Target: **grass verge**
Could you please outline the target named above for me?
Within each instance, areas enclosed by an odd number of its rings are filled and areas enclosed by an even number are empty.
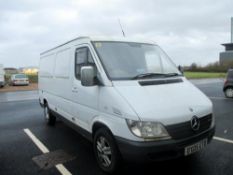
[[[189,79],[195,79],[210,78],[224,78],[226,77],[226,73],[210,72],[184,72],[185,77]]]

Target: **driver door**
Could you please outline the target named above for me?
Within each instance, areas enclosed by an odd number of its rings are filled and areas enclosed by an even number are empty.
[[[99,87],[98,85],[90,86],[86,87],[81,84],[81,67],[84,66],[88,65],[92,65],[96,68],[95,62],[94,62],[92,54],[88,45],[80,45],[82,46],[75,48],[74,56],[75,54],[74,61],[74,77],[72,87],[72,91],[73,105],[72,112],[75,120],[77,124],[83,128],[88,129],[89,124],[94,116],[98,115],[98,101]]]

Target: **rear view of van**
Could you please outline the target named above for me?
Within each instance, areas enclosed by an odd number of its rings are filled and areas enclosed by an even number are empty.
[[[123,38],[108,38],[80,37],[44,52],[40,55],[39,88],[39,101],[44,110],[44,118],[48,125],[54,125],[58,117],[75,129],[86,138],[93,143],[93,147],[97,163],[102,170],[109,173],[114,172],[122,162],[121,160],[146,162],[162,160],[173,159],[183,156],[188,156],[204,149],[210,142],[215,132],[215,126],[212,101],[185,78],[165,52],[155,43],[151,41],[138,40]]]
[[[4,87],[5,83],[5,72],[3,68],[3,66],[4,65],[0,64],[0,88],[3,87]]]

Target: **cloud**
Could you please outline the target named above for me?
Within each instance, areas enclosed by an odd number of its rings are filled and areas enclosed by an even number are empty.
[[[187,65],[193,62],[204,64],[218,60],[219,53],[224,48],[219,44],[229,42],[230,38],[230,18],[233,14],[232,8],[233,4],[232,0],[224,0],[214,2],[210,0],[198,0],[194,1],[180,0],[173,1],[169,0],[149,0],[145,1],[141,0],[75,0],[52,0],[48,1],[44,0],[17,0],[0,1],[0,62],[7,66],[13,66],[17,67],[33,65],[37,66],[39,61],[39,53],[73,38],[84,35],[95,35],[122,36],[118,21],[120,17],[122,25],[127,36],[132,37],[145,38],[153,40],[163,47],[163,48],[177,64]]]

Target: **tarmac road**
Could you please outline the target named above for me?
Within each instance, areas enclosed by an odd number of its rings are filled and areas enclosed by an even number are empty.
[[[36,91],[8,93],[0,93],[0,175],[16,175],[39,174],[45,175],[50,174],[62,174],[67,173],[80,175],[95,174],[104,174],[98,168],[94,158],[91,144],[76,132],[61,122],[58,122],[55,127],[50,127],[46,126],[43,117],[43,111],[38,102],[38,95]],[[117,174],[133,174],[137,175],[142,174],[155,174],[159,173],[166,174],[180,174],[217,175],[221,174],[228,175],[233,175],[233,99],[226,99],[222,91],[222,80],[216,81],[192,81],[213,101],[217,127],[215,138],[210,145],[202,151],[193,156],[164,162],[148,164],[125,164]],[[37,146],[38,142],[34,142],[24,130],[26,127],[36,137],[41,144],[51,151],[62,150],[76,158],[64,163],[62,167],[55,167],[45,170],[40,168],[32,159],[36,156],[43,155],[43,149],[39,146]]]

